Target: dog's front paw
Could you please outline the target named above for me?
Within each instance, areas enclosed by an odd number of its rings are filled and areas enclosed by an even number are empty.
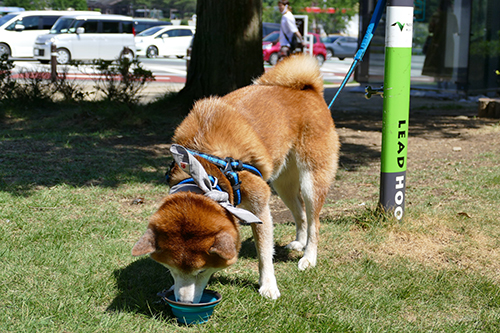
[[[316,258],[310,258],[306,256],[304,256],[304,257],[300,259],[298,265],[298,269],[302,271],[308,269],[308,268],[312,268],[316,266]]]
[[[272,299],[276,299],[280,297],[280,293],[276,285],[275,287],[262,286],[259,290],[260,295],[264,297]]]
[[[292,241],[292,242],[288,244],[285,248],[291,250],[299,251],[303,251],[305,246],[301,242],[297,241]]]

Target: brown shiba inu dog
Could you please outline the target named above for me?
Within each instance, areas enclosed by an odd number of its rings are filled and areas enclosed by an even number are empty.
[[[242,88],[222,97],[213,97],[198,101],[189,114],[176,130],[173,140],[180,147],[196,153],[191,157],[218,187],[217,193],[227,193],[228,205],[224,205],[205,193],[208,191],[199,179],[189,186],[202,189],[176,191],[165,198],[158,211],[151,217],[147,230],[131,250],[134,256],[150,254],[153,259],[166,266],[173,276],[175,297],[178,301],[198,303],[211,275],[215,272],[236,262],[240,246],[238,215],[228,208],[232,204],[253,213],[262,223],[251,225],[257,250],[260,276],[260,294],[273,299],[280,296],[274,272],[273,261],[274,246],[272,220],[269,205],[270,183],[292,213],[296,224],[296,239],[286,247],[292,250],[305,251],[297,267],[302,270],[316,266],[321,209],[337,168],[339,143],[331,115],[323,97],[323,85],[319,67],[315,59],[305,54],[288,58],[256,80],[253,85]],[[210,158],[203,154],[222,159],[228,157],[257,169],[257,174],[244,168],[235,172],[239,179],[236,183]],[[182,170],[187,166],[181,162],[171,170],[170,185],[175,186],[191,176]]]

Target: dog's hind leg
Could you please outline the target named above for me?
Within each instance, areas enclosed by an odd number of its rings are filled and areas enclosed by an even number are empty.
[[[298,180],[301,194],[303,199],[307,218],[307,243],[305,248],[303,257],[299,260],[298,267],[301,271],[315,266],[317,261],[317,257],[320,223],[319,219],[320,213],[328,192],[337,171],[339,145],[338,138],[328,111],[328,113],[323,114],[325,119],[317,121],[315,126],[310,126],[301,138],[300,144],[295,145],[295,152],[296,164],[299,174]]]
[[[336,172],[337,166],[337,156],[338,146],[335,132],[331,131],[329,136],[324,133],[324,138],[322,144],[324,150],[313,151],[308,148],[313,147],[315,143],[319,146],[321,142],[316,142],[306,143],[302,150],[297,152],[297,167],[299,171],[299,176],[300,190],[304,203],[307,219],[307,243],[305,248],[303,257],[299,260],[298,267],[301,270],[316,266],[319,239],[320,221],[319,219],[321,210]]]
[[[319,218],[320,212],[328,190],[328,186],[315,184],[314,177],[311,172],[306,171],[301,174],[300,182],[301,186],[301,193],[304,201],[307,220],[307,243],[304,252],[304,256],[299,260],[298,267],[301,270],[316,266],[320,224]]]
[[[303,199],[300,192],[299,173],[293,156],[293,163],[290,163],[292,158],[291,156],[288,160],[288,164],[282,171],[279,177],[272,182],[273,187],[281,199],[291,212],[295,222],[296,228],[296,239],[286,246],[287,249],[299,251],[303,251],[307,243],[307,222]]]
[[[306,215],[304,207],[304,203],[299,191],[294,197],[281,194],[280,195],[283,201],[290,210],[294,218],[296,229],[296,236],[295,240],[289,243],[286,247],[288,250],[303,251],[307,243],[307,222]]]
[[[287,249],[302,251],[304,250],[304,254],[298,264],[299,270],[304,270],[310,267],[316,267],[318,242],[320,225],[319,219],[319,215],[328,191],[334,172],[332,172],[334,162],[327,159],[321,168],[316,168],[315,164],[310,165],[310,161],[301,161],[297,160],[297,153],[291,153],[287,160],[287,163],[280,172],[279,177],[273,181],[273,187],[290,210],[294,218],[296,225],[296,240],[287,245]]]
[[[311,159],[307,160],[298,161],[298,168],[300,172],[300,188],[305,207],[307,219],[307,244],[305,249],[303,258],[300,259],[298,266],[300,270],[304,270],[308,268],[316,266],[320,224],[319,218],[322,207],[324,203],[332,181],[336,172],[336,166],[337,160],[336,155],[333,154],[322,159],[319,155],[314,158],[314,163],[311,163]],[[334,151],[332,146],[331,152]]]

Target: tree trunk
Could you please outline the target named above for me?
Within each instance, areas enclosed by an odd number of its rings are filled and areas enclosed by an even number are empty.
[[[205,97],[215,95],[222,96],[232,91],[252,83],[252,81],[264,72],[262,52],[262,0],[197,0],[197,18],[196,33],[194,38],[186,85],[180,92],[178,96],[180,101],[189,108],[195,100]]]

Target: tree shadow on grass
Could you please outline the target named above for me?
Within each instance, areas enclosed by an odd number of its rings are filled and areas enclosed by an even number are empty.
[[[170,287],[173,283],[173,279],[167,269],[149,258],[144,258],[138,260],[123,268],[114,271],[114,275],[119,293],[108,307],[106,311],[113,312],[128,312],[137,313],[152,317],[168,320],[174,318],[169,306],[161,302],[157,303],[160,299],[157,295],[158,292]]]
[[[357,171],[361,167],[376,161],[380,160],[380,150],[369,146],[355,144],[349,143],[342,143],[341,150],[339,158],[339,164],[344,170],[351,171]]]
[[[113,273],[118,291],[118,294],[108,307],[106,311],[113,312],[128,312],[141,314],[146,316],[168,320],[174,318],[169,306],[162,302],[158,302],[161,300],[157,293],[169,288],[174,284],[174,280],[167,269],[149,257],[140,259],[123,268],[117,269]],[[251,288],[255,290],[259,289],[258,281],[254,281],[235,275],[229,276],[226,274],[215,274],[211,279],[211,283],[216,282],[225,285],[235,286],[239,288]],[[243,241],[239,256],[241,258],[249,258],[257,260],[257,255],[254,243],[252,237]],[[285,262],[297,260],[292,253],[282,246],[276,245],[274,262]]]
[[[52,134],[48,132],[46,136],[23,136],[6,140],[2,144],[2,156],[0,166],[0,190],[14,193],[23,196],[30,195],[34,188],[38,186],[51,187],[63,184],[76,187],[97,186],[108,188],[113,188],[127,182],[160,183],[164,181],[164,174],[171,160],[168,148],[169,138],[159,136],[136,134],[122,135],[118,134],[104,138],[93,133],[64,133]]]
[[[260,286],[259,287],[258,281],[251,281],[251,280],[234,275],[230,276],[227,274],[221,275],[223,274],[215,274],[211,279],[211,283],[216,282],[216,283],[220,283],[222,285],[232,286],[238,288],[249,288],[253,290],[258,290]]]
[[[275,253],[273,262],[278,263],[284,263],[298,260],[294,252],[287,249],[283,246],[276,244],[275,243],[274,248]],[[257,256],[257,252],[255,247],[255,243],[252,236],[242,242],[241,250],[239,254],[239,258],[249,259],[253,259],[258,260]]]
[[[23,196],[30,195],[38,186],[51,187],[63,184],[76,187],[95,186],[112,188],[124,183],[157,183],[163,181],[163,175],[171,160],[167,145],[175,128],[181,119],[165,110],[165,125],[151,124],[139,128],[115,127],[108,130],[106,126],[80,126],[78,119],[70,116],[60,117],[61,109],[39,117],[39,110],[31,110],[29,123],[23,120],[27,115],[22,115],[8,121],[0,122],[0,135],[4,138],[0,144],[0,190]],[[411,103],[409,135],[416,137],[457,138],[457,129],[466,128],[477,128],[493,121],[474,118],[476,106],[451,101],[438,101],[427,98],[412,98]],[[348,88],[339,98],[332,108],[332,115],[338,128],[345,128],[359,131],[361,136],[368,132],[380,132],[382,127],[382,99],[365,100],[361,93],[348,93]],[[341,163],[349,170],[355,171],[359,167],[379,158],[379,152],[369,145],[351,143],[341,147]],[[328,103],[336,89],[328,88],[325,92],[325,99]]]
[[[228,276],[228,274],[216,274],[212,279],[212,281],[225,285],[229,285],[241,288],[250,288],[258,292],[260,287],[258,281],[255,281],[240,277],[237,275]],[[243,259],[253,259],[257,264],[258,260],[257,253],[253,237],[250,237],[242,242],[242,243],[238,258]],[[276,244],[274,248],[275,252],[273,259],[273,263],[281,263],[293,261],[298,261],[295,252],[291,252],[283,246]]]
[[[433,136],[437,138],[454,138],[456,128],[479,128],[493,121],[489,118],[477,118],[477,103],[460,101],[452,98],[448,99],[425,96],[410,96],[409,123],[409,135],[415,137],[424,137]],[[331,109],[333,118],[338,129],[343,127],[362,132],[381,132],[383,113],[383,98],[373,97],[369,99],[365,99],[363,90],[358,87],[345,88],[337,98]],[[325,88],[325,102],[330,102],[338,88]]]

